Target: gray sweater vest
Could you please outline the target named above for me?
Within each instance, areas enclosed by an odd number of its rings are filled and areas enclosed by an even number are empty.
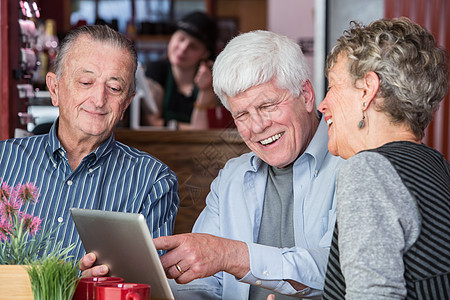
[[[440,153],[426,146],[408,142],[392,142],[370,151],[379,153],[388,159],[396,170],[405,185],[415,200],[421,217],[421,230],[418,240],[404,255],[406,287],[407,289],[407,299],[450,299],[450,166]],[[333,237],[324,291],[324,299],[345,299],[345,281],[340,270],[339,261],[339,251],[337,245],[338,232],[337,227]]]

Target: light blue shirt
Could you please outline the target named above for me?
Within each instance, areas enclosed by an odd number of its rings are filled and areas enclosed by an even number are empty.
[[[23,138],[0,141],[0,179],[6,182],[10,187],[22,183],[33,182],[39,189],[39,202],[30,206],[27,212],[44,219],[42,223],[49,222],[51,226],[62,225],[56,233],[56,237],[51,247],[60,241],[66,246],[75,243],[76,247],[72,253],[79,260],[85,253],[69,211],[71,207],[140,213],[146,217],[147,223],[154,237],[164,236],[172,234],[179,202],[177,178],[173,172],[163,163],[148,154],[115,141],[113,135],[98,148],[84,158],[76,170],[72,171],[68,161],[66,152],[57,138],[55,123],[48,134]]]
[[[334,199],[336,176],[341,159],[330,154],[327,149],[328,138],[326,125],[322,119],[312,140],[304,153],[295,161],[293,172],[294,206],[294,225],[295,247],[283,249],[256,244],[261,220],[267,177],[268,165],[253,153],[248,153],[228,161],[212,184],[210,192],[206,200],[206,206],[194,225],[193,232],[207,233],[226,238],[243,241],[248,245],[251,271],[241,279],[222,271],[211,277],[196,280],[186,285],[179,285],[171,282],[177,299],[248,299],[250,284],[255,284],[285,294],[308,298],[320,298],[323,287],[330,245],[336,217],[336,207]],[[292,279],[309,287],[302,291],[296,291],[285,279]]]

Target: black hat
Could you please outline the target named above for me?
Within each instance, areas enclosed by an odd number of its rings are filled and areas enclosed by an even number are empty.
[[[207,48],[211,53],[212,56],[214,56],[216,51],[216,42],[218,35],[218,30],[217,25],[213,18],[203,12],[197,11],[199,12],[194,12],[187,15],[177,22],[176,26],[177,28],[186,32],[190,35],[198,39],[205,44]]]

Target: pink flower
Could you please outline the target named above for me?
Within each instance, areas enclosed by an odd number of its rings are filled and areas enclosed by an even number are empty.
[[[27,214],[26,213],[23,217],[24,225],[24,230],[28,230],[30,234],[30,235],[34,235],[39,231],[42,220],[40,218]]]
[[[0,240],[4,240],[9,241],[28,232],[31,235],[36,235],[40,228],[42,220],[29,214],[20,211],[21,207],[25,205],[25,211],[28,204],[35,204],[39,195],[37,187],[33,183],[19,184],[13,188],[9,186],[4,182],[1,182],[0,189]],[[16,230],[21,230],[21,233],[16,236]],[[24,226],[20,228],[20,224]]]
[[[39,195],[38,190],[38,188],[32,183],[28,183],[24,184],[19,184],[16,189],[17,194],[17,198],[21,199],[24,203],[30,202],[31,203],[36,203]]]
[[[14,215],[18,214],[18,212],[22,204],[22,202],[13,197],[1,203],[0,204],[0,214],[2,218],[6,218],[11,221]]]
[[[0,202],[4,202],[11,198],[12,188],[5,183],[7,182],[2,182],[1,186],[0,187]]]
[[[0,240],[9,240],[9,236],[11,233],[12,228],[13,226],[9,219],[2,216],[0,219]]]

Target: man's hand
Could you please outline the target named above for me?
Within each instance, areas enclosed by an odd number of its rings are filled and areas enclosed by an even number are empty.
[[[82,272],[82,277],[94,277],[105,276],[109,271],[108,267],[105,265],[103,265],[92,267],[96,260],[96,255],[93,253],[89,253],[82,257],[79,263],[79,268]]]
[[[195,279],[207,277],[211,276],[221,271],[225,271],[237,277],[241,278],[245,276],[250,269],[249,264],[249,257],[247,245],[244,242],[222,238],[207,234],[193,233],[155,238],[154,243],[157,249],[162,250],[170,250],[160,258],[168,278],[174,278],[179,284],[187,283]]]

